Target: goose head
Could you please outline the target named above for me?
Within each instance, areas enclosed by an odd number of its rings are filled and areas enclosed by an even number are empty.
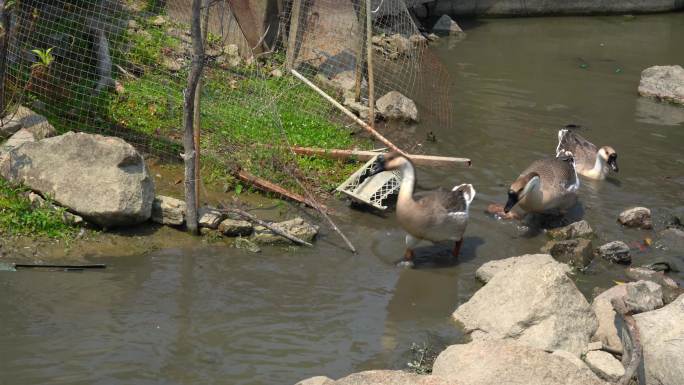
[[[508,192],[508,199],[503,212],[508,213],[515,205],[532,191],[539,188],[540,184],[540,176],[535,172],[534,172],[521,176],[512,183]]]
[[[394,152],[390,152],[390,153],[378,155],[374,163],[372,164],[365,177],[371,177],[381,172],[385,171],[389,171],[402,168],[408,165],[410,165],[410,161],[406,158],[398,153]]]
[[[617,153],[612,147],[608,146],[603,146],[598,150],[598,155],[614,172],[618,172],[619,170],[617,162]]]

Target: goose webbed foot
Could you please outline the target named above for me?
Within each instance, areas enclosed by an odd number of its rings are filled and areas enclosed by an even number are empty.
[[[407,248],[404,254],[404,258],[397,263],[398,268],[399,267],[410,268],[414,267],[414,263],[413,260],[415,255],[413,249]]]
[[[523,219],[525,215],[523,213],[522,215],[512,210],[507,213],[504,210],[504,206],[500,204],[491,203],[487,208],[486,212],[495,216],[500,219],[509,220],[518,220]]]

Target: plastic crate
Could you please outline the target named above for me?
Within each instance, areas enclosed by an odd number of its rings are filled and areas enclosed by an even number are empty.
[[[343,193],[356,202],[366,204],[381,210],[387,209],[387,206],[383,205],[383,201],[393,194],[398,193],[401,182],[401,174],[398,170],[392,171],[384,171],[366,179],[359,185],[360,176],[367,170],[371,168],[377,157],[376,155],[360,168],[338,187],[336,191]]]

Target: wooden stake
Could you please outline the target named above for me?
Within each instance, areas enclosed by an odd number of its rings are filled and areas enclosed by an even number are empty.
[[[282,196],[307,205],[313,208],[317,208],[316,204],[310,200],[300,195],[290,191],[280,186],[262,178],[256,176],[244,170],[238,170],[235,174],[239,179],[256,187],[264,191],[276,193]],[[318,206],[323,210],[328,210],[325,206],[319,204]]]
[[[301,4],[302,0],[294,0],[290,12],[290,23],[288,39],[288,46],[286,54],[286,62],[287,68],[291,70],[294,69],[294,62],[296,58],[297,41],[300,17],[301,8]]]
[[[382,152],[375,151],[353,150],[329,149],[302,147],[291,147],[296,154],[318,156],[331,159],[344,159],[355,158],[361,161],[367,161]],[[464,158],[447,157],[439,156],[408,154],[410,160],[417,165],[440,166],[465,166],[467,167],[471,165],[470,159]]]
[[[202,39],[201,22],[201,4],[202,0],[192,0],[192,23],[191,27],[192,45],[193,50],[191,68],[188,77],[188,85],[184,92],[184,138],[183,143],[184,147],[185,179],[186,219],[186,225],[189,232],[198,235],[197,198],[195,186],[198,182],[195,178],[195,162],[197,162],[197,154],[195,150],[194,131],[194,118],[195,96],[197,87],[202,73],[204,62],[204,52]]]
[[[194,100],[193,135],[196,157],[194,168],[195,190],[195,206],[197,210],[199,210],[200,202],[200,184],[201,177],[200,173],[201,163],[200,138],[201,122],[201,102],[202,80],[200,75],[194,96]],[[202,23],[201,27],[202,31],[202,40],[203,46],[207,41],[209,14],[209,0],[203,0],[203,8]],[[204,59],[204,51],[203,53],[203,61]]]
[[[368,101],[369,111],[368,116],[369,120],[369,124],[374,130],[375,126],[375,105],[374,82],[373,53],[373,47],[372,43],[373,31],[371,3],[370,0],[366,0],[366,38],[367,60],[368,84]]]
[[[365,55],[364,49],[365,35],[366,6],[365,4],[366,0],[358,0],[357,27],[357,45],[355,53],[356,68],[355,71],[355,101],[359,102],[361,97],[361,89],[364,71]]]

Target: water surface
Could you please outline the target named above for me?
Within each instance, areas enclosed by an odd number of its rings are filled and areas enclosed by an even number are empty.
[[[637,204],[653,208],[658,225],[671,213],[684,214],[684,110],[638,97],[636,93],[640,71],[650,65],[684,63],[684,13],[657,16],[483,20],[469,24],[465,41],[441,40],[434,48],[450,71],[454,127],[446,128],[426,120],[414,130],[418,140],[432,130],[439,140],[424,143],[426,153],[472,157],[472,169],[418,169],[420,185],[427,187],[472,182],[478,190],[462,254],[456,265],[444,265],[448,246],[418,249],[421,268],[401,271],[392,264],[403,253],[403,235],[390,214],[385,218],[340,207],[337,222],[361,252],[350,256],[336,236],[326,229],[314,249],[268,248],[256,255],[217,244],[184,242],[184,247],[163,249],[144,256],[97,258],[110,265],[106,271],[75,273],[25,271],[0,275],[0,384],[292,384],[303,378],[321,374],[336,378],[354,371],[373,368],[405,368],[411,343],[428,341],[437,345],[459,342],[463,336],[450,320],[450,313],[480,288],[473,271],[485,261],[537,251],[545,242],[544,234],[530,235],[511,222],[499,222],[483,213],[488,203],[505,199],[506,185],[534,159],[555,151],[557,129],[570,122],[586,126],[585,136],[600,145],[611,144],[619,153],[620,173],[616,178],[602,183],[582,181],[580,206],[572,215],[585,217],[599,234],[595,244],[613,240],[638,241],[655,233],[620,228],[615,222],[619,211]],[[581,290],[589,295],[595,286],[610,286],[613,279],[624,279],[622,268],[598,260],[576,279]],[[635,265],[683,255],[682,250],[654,250],[634,253]]]

